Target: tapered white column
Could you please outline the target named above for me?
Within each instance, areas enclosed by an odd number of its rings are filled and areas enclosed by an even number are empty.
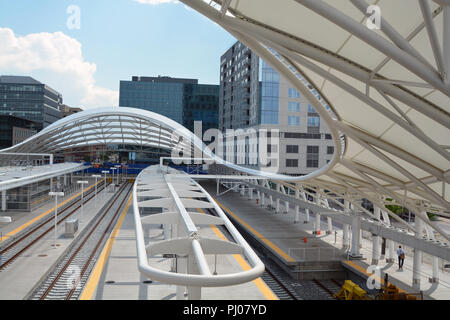
[[[6,192],[7,192],[5,189],[4,192],[3,190],[1,194],[2,198],[2,202],[1,209],[2,211],[6,211]]]
[[[253,188],[248,188],[248,195],[250,200],[254,199],[253,198]]]
[[[414,247],[413,252],[414,252],[413,259],[413,288],[419,290],[420,290],[420,277],[422,261],[422,251],[421,251]],[[415,220],[415,230],[416,228],[415,237],[417,239],[421,239],[422,237],[422,227],[423,221],[419,218],[417,214],[416,213]],[[421,213],[426,215],[426,211]]]
[[[331,234],[332,232],[332,221],[331,217],[327,217],[327,229],[326,234]]]
[[[381,257],[381,239],[378,235],[372,234],[372,263],[373,265],[377,265]],[[381,210],[380,208],[375,206],[374,209],[374,214],[375,218],[380,219],[381,214]]]
[[[345,250],[347,250],[348,249],[350,245],[349,240],[350,242],[350,233],[349,235],[350,230],[348,229],[350,229],[348,224],[343,224],[343,244],[342,248]],[[345,213],[350,214],[350,203],[348,200],[344,200],[344,209]]]
[[[278,197],[276,200],[276,213],[279,213],[280,211],[280,200]]]
[[[288,213],[289,211],[289,202],[287,201],[285,201],[285,213]]]
[[[360,253],[360,234],[361,228],[360,230],[361,220],[360,216],[357,212],[353,212],[352,227],[352,242],[351,246],[350,255],[353,258],[361,258],[362,256]]]
[[[316,212],[315,215],[316,220],[315,225],[315,229],[313,232],[313,234],[320,235],[321,233],[321,229],[320,222],[321,218],[320,213]],[[316,194],[314,198],[316,204],[319,205],[320,201],[320,196],[318,192],[316,192]]]
[[[265,193],[261,193],[261,205],[264,206],[265,204]]]
[[[349,247],[349,239],[350,241],[349,232],[350,232],[349,229],[350,229],[348,224],[343,224],[343,242],[342,246],[343,250],[347,250]]]
[[[294,222],[295,224],[299,223],[300,216],[299,205],[296,205],[295,208],[295,213]]]
[[[314,227],[315,225],[315,231],[314,229],[313,234],[319,235],[321,234],[320,223],[321,220],[320,219],[321,217],[319,213],[316,213],[315,216],[315,222]]]
[[[306,223],[304,224],[309,223],[310,219],[309,210],[308,208],[305,208],[305,218],[304,223]]]
[[[386,241],[387,251],[388,254],[387,255],[386,262],[389,263],[394,263],[395,261],[395,242],[392,240],[387,239]]]
[[[177,273],[187,273],[187,256],[177,256]],[[176,290],[176,294],[177,300],[186,300],[185,294],[186,288],[186,286],[178,285],[177,284]]]

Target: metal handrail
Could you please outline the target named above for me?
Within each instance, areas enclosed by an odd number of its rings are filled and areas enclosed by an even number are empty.
[[[228,219],[226,215],[213,199],[198,183],[194,182],[199,188],[213,206],[219,216],[223,221],[225,226],[237,243],[242,249],[243,254],[249,262],[251,269],[245,271],[220,275],[212,275],[206,271],[203,275],[178,273],[162,270],[149,265],[139,208],[137,198],[137,186],[139,179],[139,175],[133,187],[133,204],[135,225],[138,266],[139,271],[145,276],[153,280],[175,285],[201,287],[218,287],[235,285],[251,281],[261,276],[265,268],[263,263]],[[204,256],[199,249],[200,245],[196,239],[192,239],[194,253],[197,252],[197,260],[203,264],[205,263]]]

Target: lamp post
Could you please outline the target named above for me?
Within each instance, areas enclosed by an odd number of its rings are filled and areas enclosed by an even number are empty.
[[[112,182],[112,183],[114,186],[114,191],[115,189],[114,176],[115,170],[118,170],[116,169],[118,168],[114,167],[109,168],[113,171]]]
[[[114,166],[117,168],[117,184],[119,184],[119,171],[120,173],[119,169],[123,166],[119,165]],[[122,174],[123,176],[123,171]]]
[[[91,176],[95,178],[95,197],[97,197],[97,179],[102,177],[100,176],[102,175],[93,175]]]
[[[54,240],[54,246],[56,250],[57,229],[57,214],[58,200],[58,196],[62,197],[64,196],[64,192],[49,192],[49,196],[54,196],[55,198],[55,214],[54,225],[55,229]]]
[[[77,181],[77,183],[81,185],[82,192],[81,203],[81,208],[80,223],[81,223],[84,211],[84,189],[83,185],[86,184],[88,184],[88,181]]]
[[[102,170],[102,172],[104,175],[104,181],[105,185],[104,192],[105,190],[104,194],[106,195],[106,187],[107,185],[106,174],[110,172],[107,170]]]

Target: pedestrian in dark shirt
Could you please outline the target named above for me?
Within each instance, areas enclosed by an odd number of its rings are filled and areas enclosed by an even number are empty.
[[[401,246],[400,245],[397,251],[398,257],[399,269],[402,269],[405,257],[405,253]]]

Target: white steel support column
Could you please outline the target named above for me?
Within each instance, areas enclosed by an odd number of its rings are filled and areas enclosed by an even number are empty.
[[[6,211],[6,192],[8,191],[4,190],[3,190],[1,194],[2,197],[1,208],[2,211]]]
[[[363,257],[360,253],[360,235],[361,227],[360,229],[361,222],[361,218],[358,212],[354,211],[353,213],[352,226],[352,242],[351,246],[350,257],[354,258],[355,259]]]
[[[285,201],[285,213],[289,213],[289,202],[287,201]]]
[[[273,207],[273,196],[271,195],[269,195],[270,202],[270,206]]]
[[[321,234],[320,223],[321,220],[320,219],[321,217],[319,213],[316,213],[315,216],[315,231],[314,229],[313,234],[319,235]]]
[[[329,217],[327,217],[327,229],[326,234],[331,234],[333,229],[332,226],[332,219]]]
[[[349,246],[349,229],[350,229],[348,224],[343,224],[343,242],[342,246],[343,250],[348,250]]]
[[[316,220],[315,225],[315,230],[313,230],[313,234],[320,235],[321,233],[321,228],[320,223],[321,217],[319,212],[316,212],[315,215]],[[314,202],[318,205],[320,205],[320,196],[318,192],[316,192],[316,194],[314,198]]]
[[[350,247],[349,243],[350,239],[349,235],[350,229],[348,224],[343,224],[343,249],[346,250]],[[344,210],[346,213],[350,213],[350,203],[348,200],[344,200]]]
[[[422,261],[422,251],[418,250],[417,248],[413,248],[414,253],[413,256],[413,288],[419,290],[420,290],[420,277]],[[415,238],[417,239],[421,239],[422,237],[422,227],[423,223],[422,219],[419,218],[417,214],[416,213],[415,222],[415,227],[417,231],[415,233]],[[426,215],[426,212],[422,212],[422,214]]]
[[[278,197],[276,200],[276,213],[280,213],[280,200]]]
[[[389,263],[394,263],[395,261],[395,242],[392,240],[387,239],[386,242],[387,249],[386,262]]]
[[[253,199],[253,188],[248,188],[248,193],[250,201],[251,200]]]
[[[265,193],[261,193],[261,205],[264,206],[265,204]]]
[[[372,265],[377,265],[381,257],[381,238],[374,234],[372,234]],[[380,219],[381,214],[381,210],[379,207],[375,206],[374,208],[374,212],[375,218]]]
[[[294,224],[300,223],[299,222],[300,214],[299,209],[299,205],[296,205],[295,207],[295,211]]]
[[[309,223],[310,219],[309,213],[309,209],[307,208],[305,208],[305,218],[304,223],[306,223],[304,224]]]
[[[187,286],[188,300],[201,300],[201,287],[193,286]],[[187,269],[189,274],[199,274],[198,269],[198,267],[196,263],[196,260],[193,255],[189,255],[187,259]]]
[[[435,256],[433,256],[432,259],[432,280],[431,278],[432,283],[439,283],[439,258]],[[424,224],[424,225],[428,238],[432,240],[435,240],[433,229],[429,226]]]
[[[176,268],[177,273],[187,273],[187,256],[177,256]],[[185,294],[186,290],[186,286],[178,285],[176,287],[176,296],[177,300],[186,300]]]

